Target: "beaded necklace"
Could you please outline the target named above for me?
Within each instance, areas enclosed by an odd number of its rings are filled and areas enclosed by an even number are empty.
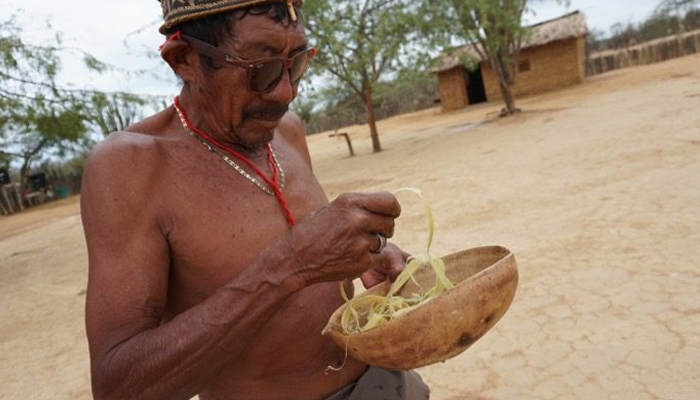
[[[173,104],[183,128],[189,135],[196,139],[201,143],[211,152],[218,154],[221,159],[248,180],[254,184],[265,193],[275,197],[283,210],[288,224],[291,226],[295,225],[294,217],[292,216],[282,192],[285,182],[285,174],[270,144],[267,144],[267,159],[272,171],[272,178],[266,177],[263,172],[246,157],[228,146],[221,143],[202,130],[193,125],[189,120],[180,105],[178,97],[176,95]],[[265,186],[256,178],[247,172],[234,161],[229,155],[243,162],[259,176],[269,187]]]

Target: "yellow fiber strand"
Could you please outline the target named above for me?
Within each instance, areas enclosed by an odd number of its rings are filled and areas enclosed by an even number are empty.
[[[428,202],[423,196],[420,190],[412,188],[403,188],[394,193],[405,192],[414,193],[423,199],[426,217],[428,237],[425,255],[410,258],[407,262],[406,266],[393,283],[386,296],[370,295],[349,300],[341,284],[342,295],[346,302],[346,306],[341,317],[340,324],[346,334],[367,331],[383,324],[406,313],[446,291],[451,289],[455,286],[446,276],[444,262],[439,258],[431,256],[429,252],[433,237],[434,223],[431,208]],[[409,280],[413,280],[413,276],[419,268],[429,266],[434,270],[435,278],[435,285],[423,293],[414,293],[408,298],[396,295]]]

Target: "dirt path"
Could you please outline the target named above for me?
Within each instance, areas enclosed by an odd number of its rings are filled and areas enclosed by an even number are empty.
[[[436,220],[435,253],[442,254],[485,244],[502,244],[515,252],[520,267],[521,281],[513,306],[496,327],[466,352],[453,360],[421,370],[436,400],[537,399],[696,399],[700,388],[700,161],[700,55],[600,76],[579,87],[520,101],[525,113],[505,120],[484,119],[499,109],[497,104],[444,114],[433,109],[380,122],[383,153],[372,155],[365,126],[347,127],[358,155],[350,159],[344,141],[321,134],[308,138],[316,172],[330,197],[346,192],[418,186],[432,199]],[[19,399],[89,398],[87,353],[82,323],[86,260],[77,204],[74,200],[0,220],[0,376],[5,386],[2,398]],[[412,252],[420,251],[425,237],[420,207],[410,198],[404,198],[404,217],[399,220],[395,242]]]
[[[0,379],[4,387],[1,399],[91,399],[89,387],[88,355],[83,326],[84,291],[86,283],[87,256],[79,217],[78,198],[73,197],[0,220],[0,305]]]

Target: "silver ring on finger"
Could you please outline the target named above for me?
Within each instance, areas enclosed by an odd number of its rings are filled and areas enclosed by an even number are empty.
[[[378,254],[382,252],[382,250],[386,247],[387,241],[386,237],[383,234],[377,233],[376,234],[379,240],[379,244],[377,248],[374,250],[370,250],[370,252],[374,254]]]

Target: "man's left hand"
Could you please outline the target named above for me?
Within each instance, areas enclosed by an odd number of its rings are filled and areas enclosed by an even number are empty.
[[[403,270],[409,255],[392,243],[388,243],[381,253],[383,257],[383,262],[380,267],[366,271],[360,278],[365,288],[370,288],[383,282],[392,283]]]

